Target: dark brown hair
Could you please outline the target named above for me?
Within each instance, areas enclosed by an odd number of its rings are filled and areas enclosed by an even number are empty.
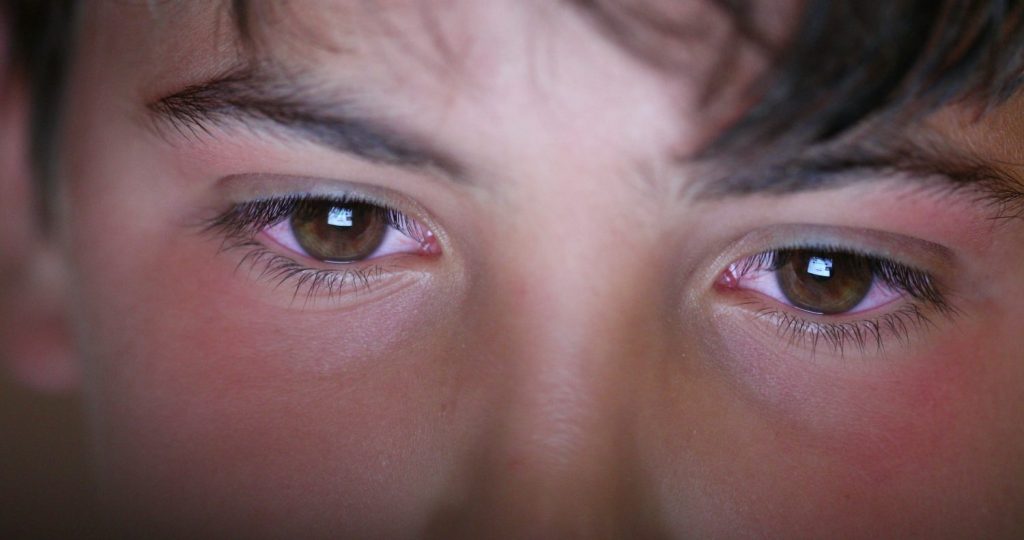
[[[783,44],[770,50],[772,68],[751,88],[754,105],[706,150],[710,153],[781,143],[798,146],[827,142],[869,118],[899,111],[916,115],[955,101],[971,102],[983,110],[1009,98],[1024,81],[1024,0],[889,0],[872,3],[860,0],[805,0],[793,31]],[[43,182],[50,174],[52,145],[74,29],[75,0],[7,0],[3,5],[13,23],[12,48],[15,68],[28,78],[33,98],[32,146],[34,170]],[[566,0],[588,13],[623,45],[642,57],[655,54],[641,46],[647,33],[666,35],[687,33],[685,26],[676,28],[663,11],[681,0]],[[763,47],[771,47],[751,15],[755,0],[703,0],[731,17],[737,40],[750,40]],[[246,0],[232,0],[229,4],[243,35],[258,14]]]

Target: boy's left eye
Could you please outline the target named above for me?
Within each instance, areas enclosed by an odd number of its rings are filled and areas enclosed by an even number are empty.
[[[820,315],[837,315],[859,313],[877,308],[899,299],[904,295],[897,284],[890,284],[879,278],[879,264],[886,264],[861,255],[830,250],[795,249],[777,251],[731,265],[723,277],[724,284],[730,287],[758,292],[788,306]],[[767,255],[771,260],[763,260]]]
[[[350,263],[378,258],[398,253],[429,254],[436,248],[432,233],[417,222],[396,211],[365,202],[338,202],[320,199],[298,201],[285,218],[263,230],[264,234],[285,248],[317,261],[336,264]]]

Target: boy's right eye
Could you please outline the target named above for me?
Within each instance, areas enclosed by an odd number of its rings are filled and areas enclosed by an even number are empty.
[[[288,215],[275,224],[264,229],[264,234],[277,243],[301,255],[324,263],[339,264],[351,263],[404,253],[413,254],[433,254],[438,248],[432,233],[416,221],[395,210],[364,202],[342,202],[323,199],[313,199],[298,202]]]
[[[432,231],[418,221],[397,210],[355,195],[336,197],[313,195],[294,195],[239,203],[207,224],[207,230],[224,238],[224,249],[242,249],[246,251],[241,263],[257,267],[257,274],[277,284],[293,282],[296,287],[296,294],[303,291],[307,298],[319,294],[331,295],[342,292],[349,284],[358,283],[367,286],[391,274],[391,269],[376,262],[393,257],[411,256],[432,257],[441,254],[440,244]]]

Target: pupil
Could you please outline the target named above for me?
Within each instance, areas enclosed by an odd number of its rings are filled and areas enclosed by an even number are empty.
[[[837,253],[817,253],[806,250],[793,250],[782,254],[783,263],[776,274],[779,287],[786,299],[800,309],[821,314],[837,314],[850,311],[860,303],[870,290],[874,276],[871,266],[867,259],[858,255]]]
[[[381,208],[366,203],[353,203],[341,205],[327,201],[308,201],[300,204],[290,219],[293,233],[297,242],[311,257],[326,262],[343,263],[361,260],[371,255],[381,244],[387,229],[387,224]]]

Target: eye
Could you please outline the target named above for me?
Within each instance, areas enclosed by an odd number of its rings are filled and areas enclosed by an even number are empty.
[[[953,317],[959,311],[947,301],[942,284],[933,278],[932,273],[887,258],[840,247],[799,246],[765,251],[730,264],[719,276],[714,287],[724,294],[740,293],[736,307],[745,306],[753,321],[775,327],[775,334],[789,346],[803,347],[814,354],[822,343],[829,345],[835,353],[843,356],[851,343],[864,354],[872,344],[881,352],[891,339],[906,345],[917,330],[931,325],[933,313]]]
[[[797,309],[821,315],[855,314],[878,308],[902,298],[906,294],[900,283],[888,278],[920,277],[912,270],[899,264],[868,256],[829,249],[787,249],[767,252],[733,264],[724,273],[720,282],[726,287],[757,292]]]
[[[272,282],[275,289],[286,283],[294,285],[293,300],[303,294],[307,303],[316,298],[339,298],[352,289],[368,290],[373,285],[386,283],[404,272],[404,266],[376,264],[374,260],[400,256],[419,256],[429,260],[441,255],[441,247],[434,233],[419,221],[377,199],[353,193],[337,197],[301,194],[254,200],[235,204],[226,211],[204,223],[204,231],[221,239],[221,252],[243,252],[235,268],[246,266],[252,270],[249,275]]]
[[[399,212],[370,203],[335,201],[320,199],[298,200],[282,219],[264,230],[265,234],[279,244],[302,255],[321,262],[337,264],[350,263],[403,253],[416,254],[429,254],[437,252],[437,245],[434,236],[427,228]]]

